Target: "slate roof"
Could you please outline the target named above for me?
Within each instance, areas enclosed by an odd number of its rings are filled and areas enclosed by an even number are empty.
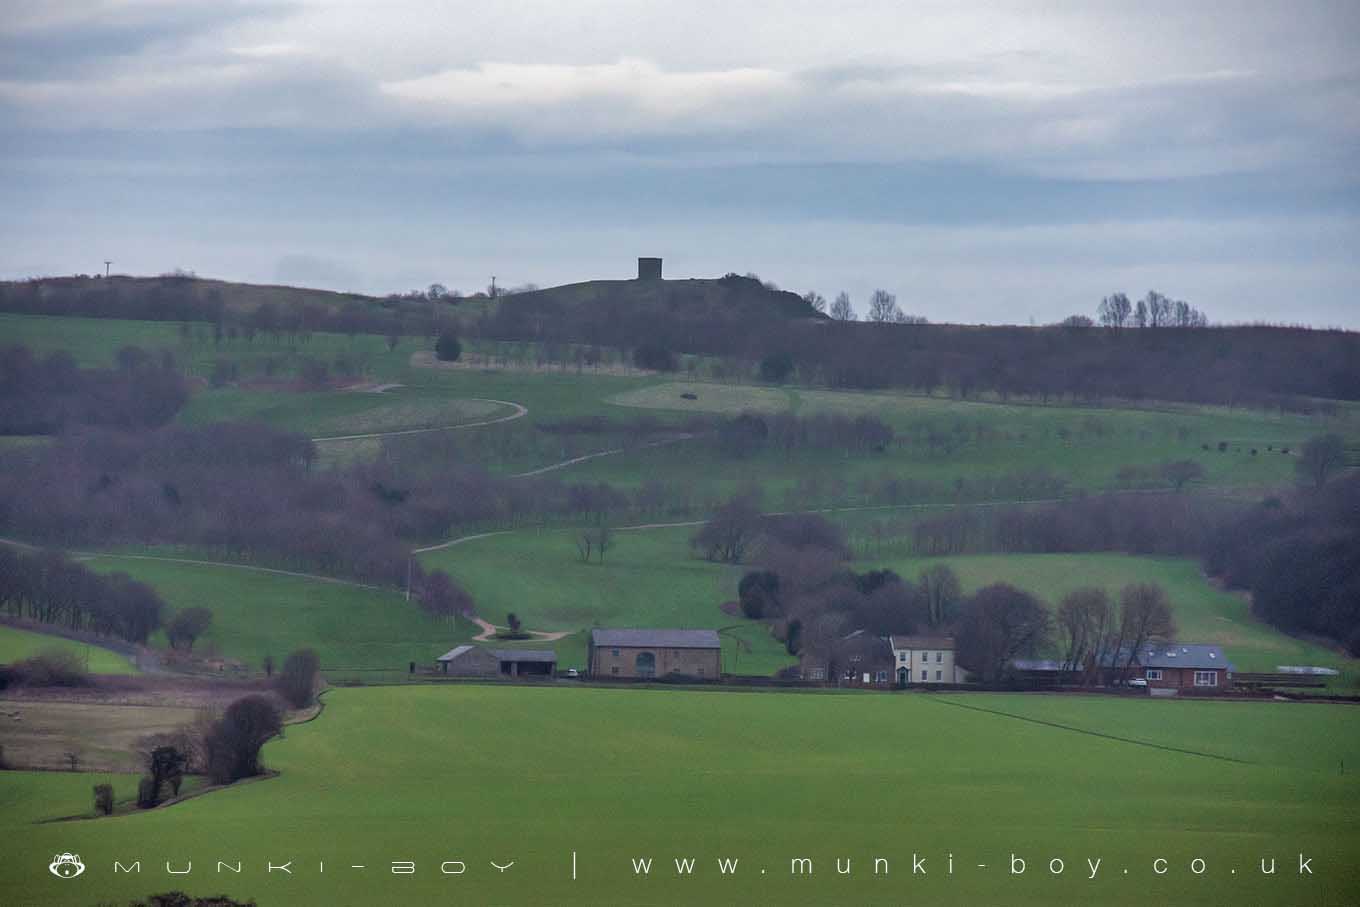
[[[454,660],[468,652],[477,648],[471,645],[461,645],[452,649],[448,652],[438,658],[437,661],[443,662]]]
[[[912,636],[894,635],[890,637],[891,644],[894,649],[931,650],[953,650],[955,646],[954,639],[950,637]]]
[[[1165,643],[1145,645],[1139,652],[1137,660],[1143,667],[1160,668],[1223,669],[1234,671],[1233,666],[1227,659],[1219,646],[1212,645]]]
[[[550,650],[506,649],[490,650],[492,655],[501,661],[525,663],[530,662],[557,662],[556,653]]]
[[[721,642],[716,630],[640,629],[593,629],[592,634],[592,643],[597,646],[636,648],[671,648],[716,649],[721,648]]]

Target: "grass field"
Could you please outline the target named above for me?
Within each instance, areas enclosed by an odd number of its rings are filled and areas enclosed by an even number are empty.
[[[56,636],[0,625],[0,664],[7,664],[25,659],[49,650],[69,651],[81,659],[91,673],[108,674],[122,674],[137,673],[136,667],[125,657],[111,650]]]
[[[1122,587],[1133,582],[1156,582],[1166,590],[1171,600],[1181,642],[1220,644],[1239,672],[1272,672],[1280,665],[1317,665],[1336,668],[1344,672],[1336,685],[1353,687],[1360,686],[1360,662],[1329,649],[1288,636],[1251,617],[1246,599],[1210,584],[1196,561],[1182,558],[1147,558],[1120,554],[1028,555],[981,555],[947,558],[891,559],[874,564],[891,568],[906,578],[915,578],[923,567],[938,562],[949,564],[958,574],[966,593],[993,582],[1008,582],[1042,598],[1055,608],[1063,595],[1077,587],[1091,585],[1105,587],[1114,598]]]
[[[8,763],[29,768],[64,770],[69,768],[68,752],[76,752],[83,770],[138,771],[142,766],[138,742],[148,735],[172,732],[196,720],[196,708],[170,705],[147,705],[52,701],[48,699],[7,701],[0,698],[0,741]],[[135,794],[135,786],[128,794]]]
[[[265,758],[281,777],[190,800],[160,812],[108,820],[34,826],[34,818],[87,811],[91,776],[18,773],[0,774],[0,825],[9,843],[0,881],[11,902],[84,905],[175,888],[256,898],[263,906],[460,902],[511,904],[916,903],[983,904],[1344,904],[1360,890],[1360,780],[1338,766],[1360,764],[1360,712],[1350,707],[1275,703],[1164,702],[1042,696],[819,694],[443,687],[334,690],[322,717],[267,745]],[[57,880],[45,870],[54,853],[79,852],[89,870],[76,881]],[[113,861],[142,860],[140,875],[113,872]],[[190,875],[167,876],[164,861],[194,864]],[[218,860],[244,863],[241,875],[214,871]],[[791,873],[792,858],[812,860],[811,875]],[[414,861],[414,874],[393,874],[391,861]],[[461,861],[463,875],[441,875],[444,861]],[[1261,859],[1277,859],[1277,875],[1260,875]],[[676,858],[696,860],[691,874],[676,873]],[[652,859],[650,875],[635,873],[633,859]],[[1024,875],[1010,875],[1012,855],[1027,862]],[[1299,853],[1310,859],[1311,876],[1296,872]],[[292,876],[265,869],[292,859]],[[925,873],[912,874],[912,855],[923,857]],[[874,875],[875,859],[887,860],[887,874]],[[737,860],[725,876],[715,861]],[[122,795],[132,779],[113,780]]]
[[[173,610],[195,606],[209,607],[215,616],[211,629],[196,643],[195,650],[241,661],[249,670],[258,671],[265,655],[273,655],[278,664],[293,649],[308,646],[318,651],[323,669],[405,669],[410,660],[430,665],[439,654],[468,639],[475,628],[460,619],[452,621],[431,619],[397,592],[223,566],[209,566],[104,555],[85,562],[94,569],[107,572],[122,571],[155,587]]]
[[[506,612],[514,611],[531,629],[587,632],[591,626],[619,627],[738,628],[724,634],[724,669],[730,673],[767,675],[792,662],[780,643],[769,636],[764,627],[723,613],[719,606],[735,597],[741,569],[689,557],[686,529],[618,532],[603,565],[581,563],[570,531],[518,532],[478,539],[420,556],[426,568],[441,568],[453,575],[471,592],[483,617],[503,625]],[[561,640],[556,646],[562,666],[586,666],[585,632]]]

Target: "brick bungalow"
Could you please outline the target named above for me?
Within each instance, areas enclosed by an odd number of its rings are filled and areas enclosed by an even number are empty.
[[[1132,675],[1145,679],[1150,689],[1160,689],[1194,691],[1207,691],[1227,689],[1231,686],[1233,668],[1219,646],[1211,645],[1166,643],[1147,645],[1140,651],[1137,660],[1140,668]]]

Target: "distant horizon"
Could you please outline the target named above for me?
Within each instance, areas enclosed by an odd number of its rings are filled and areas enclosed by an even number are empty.
[[[489,282],[562,284],[582,275],[627,274],[633,256],[661,250],[672,274],[752,271],[796,292],[849,293],[860,310],[875,287],[894,292],[903,311],[937,321],[1038,324],[1092,311],[1104,295],[1157,290],[1226,323],[1298,321],[1360,330],[1360,67],[1360,4],[1322,0],[1248,5],[1234,0],[1056,3],[1037,0],[865,1],[844,9],[761,0],[746,3],[510,0],[497,4],[297,0],[224,4],[205,0],[111,3],[15,3],[0,23],[0,202],[12,215],[0,224],[0,278],[88,270],[106,258],[133,274],[183,268],[261,283],[299,283],[376,294],[441,283],[466,290]]]
[[[375,293],[306,284],[238,279],[187,271],[176,273],[172,270],[158,273],[136,274],[113,271],[108,274],[106,279],[145,280],[179,278],[237,285],[321,292],[379,300],[424,288],[413,287],[402,290]],[[1266,328],[1328,332],[1355,333],[1360,329],[1342,326],[1284,322],[1246,321],[1225,322],[1211,318],[1201,329]],[[1045,322],[977,322],[932,319],[927,322],[927,326],[1047,328],[1061,326],[1061,319]],[[86,272],[75,272],[66,274],[48,274],[23,277],[3,277],[0,281],[16,282],[79,279],[105,279],[106,275]],[[607,281],[628,283],[637,277],[591,277],[554,284],[539,284],[535,290],[550,290],[566,286]],[[662,281],[677,282],[692,280],[718,280],[730,273],[746,276],[748,272],[725,272],[711,277],[691,275],[679,276],[663,276]],[[459,287],[448,286],[447,290],[463,299],[486,298],[486,288],[467,291]],[[514,286],[502,287],[498,286],[498,298],[517,295],[523,291]],[[1094,305],[1090,312],[1074,311],[1067,315],[1085,315],[1094,321],[1093,328],[1101,328]],[[778,281],[762,275],[756,275],[765,283],[774,283],[777,291],[801,293],[778,285]],[[856,305],[854,323],[868,324],[860,305]],[[1162,330],[1184,330],[1188,328],[1172,326]],[[1137,326],[1129,325],[1121,330],[1138,330]],[[1128,294],[1135,301],[1144,294]]]

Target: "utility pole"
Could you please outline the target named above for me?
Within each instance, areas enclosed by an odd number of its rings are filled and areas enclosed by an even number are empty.
[[[111,260],[105,260],[104,262],[106,266],[106,280],[109,276],[109,271],[111,264]]]
[[[408,603],[411,598],[411,588],[412,572],[413,558],[408,555],[406,586],[405,599]]]
[[[491,297],[493,300],[496,296],[496,287],[495,285],[496,277],[493,275],[491,279]]]

